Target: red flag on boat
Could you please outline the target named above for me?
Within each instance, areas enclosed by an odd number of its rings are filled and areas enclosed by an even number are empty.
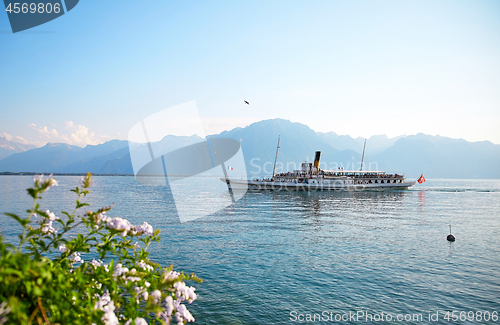
[[[418,180],[417,180],[419,184],[420,184],[426,181],[426,180],[423,175],[423,173]]]

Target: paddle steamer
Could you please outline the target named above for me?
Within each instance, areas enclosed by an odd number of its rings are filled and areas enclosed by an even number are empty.
[[[286,190],[290,191],[343,190],[403,190],[415,185],[416,181],[407,181],[404,175],[394,174],[388,174],[383,171],[363,171],[361,162],[361,170],[357,171],[353,170],[344,170],[340,168],[337,170],[324,170],[319,167],[321,151],[316,151],[314,163],[305,162],[301,164],[301,169],[290,172],[282,173],[275,173],[275,168],[273,168],[273,176],[269,178],[249,180],[237,180],[226,177],[221,179],[227,183],[229,187],[236,190],[240,189],[257,190]],[[274,165],[276,167],[277,152]],[[278,141],[277,153],[279,148],[279,139]]]

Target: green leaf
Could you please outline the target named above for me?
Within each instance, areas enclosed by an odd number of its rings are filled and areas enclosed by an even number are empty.
[[[36,199],[37,198],[38,190],[32,188],[28,188],[30,189],[27,189],[28,194],[34,199]]]
[[[5,215],[9,216],[14,219],[24,227],[25,226],[31,222],[27,219],[25,219],[21,218],[15,214],[9,213],[5,213]]]
[[[15,269],[10,268],[6,268],[1,270],[1,274],[2,276],[7,275],[16,275],[21,278],[24,275],[21,272]]]
[[[76,202],[76,208],[78,209],[85,206],[89,206],[89,204],[87,203],[80,203],[77,199]]]
[[[33,289],[33,294],[36,296],[41,296],[43,295],[42,291],[39,286],[34,286]]]

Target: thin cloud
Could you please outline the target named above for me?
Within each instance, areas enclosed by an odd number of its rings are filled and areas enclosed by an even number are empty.
[[[20,136],[16,136],[8,134],[5,132],[3,132],[3,136],[7,141],[11,141],[26,145],[27,144],[31,144],[27,140]]]
[[[43,146],[48,143],[64,143],[77,146],[84,147],[87,145],[96,145],[111,140],[111,137],[106,135],[100,135],[90,131],[89,128],[83,125],[77,125],[72,121],[66,121],[63,128],[56,129],[57,126],[53,123],[51,123],[51,127],[43,126],[38,126],[33,123],[28,124],[28,127],[32,130],[30,136],[25,138],[8,134],[4,132],[4,136],[7,140],[17,142],[21,144],[30,144],[38,147]]]

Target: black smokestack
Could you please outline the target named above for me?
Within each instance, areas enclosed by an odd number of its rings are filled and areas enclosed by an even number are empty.
[[[314,167],[319,168],[320,159],[321,151],[317,151],[315,152]]]

